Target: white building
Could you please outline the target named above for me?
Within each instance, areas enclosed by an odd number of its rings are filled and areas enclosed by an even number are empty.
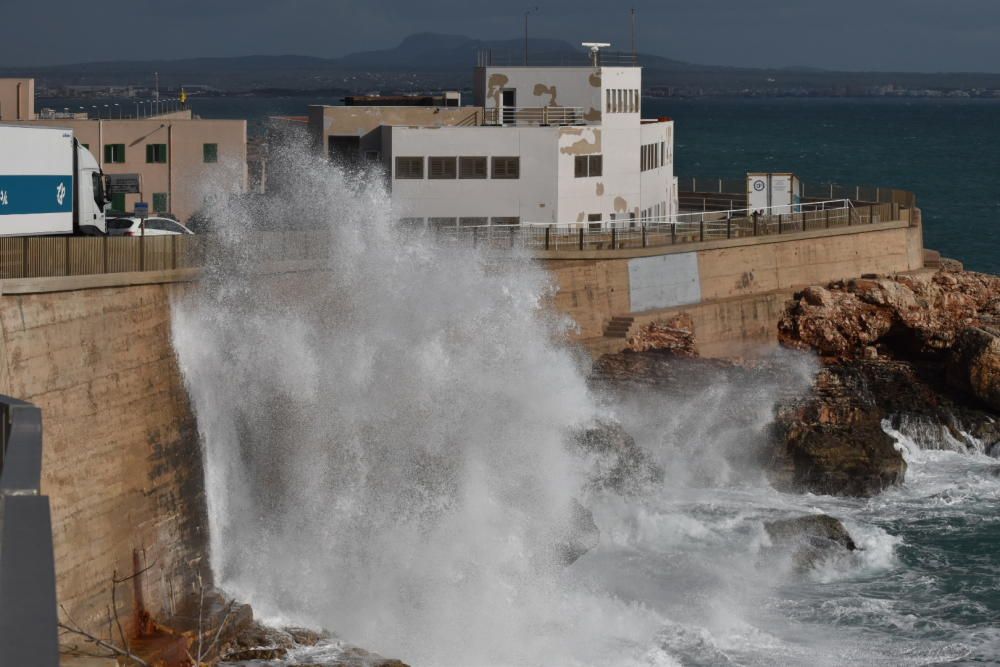
[[[357,131],[359,146],[368,159],[381,161],[390,177],[393,204],[402,220],[449,226],[543,223],[614,223],[629,226],[645,219],[660,219],[676,214],[677,202],[673,163],[673,122],[668,119],[646,120],[641,119],[641,68],[636,66],[510,67],[485,66],[476,69],[475,87],[478,109],[468,111],[465,119],[425,109],[423,119],[412,125],[402,118],[374,113],[388,121],[371,130]],[[334,107],[312,107],[310,116],[328,137],[317,141],[330,146],[333,157],[337,122],[322,112],[333,113]],[[441,123],[425,120],[441,115]]]

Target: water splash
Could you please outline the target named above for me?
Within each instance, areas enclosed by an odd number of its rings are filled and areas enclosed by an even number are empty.
[[[558,344],[566,324],[540,308],[551,289],[543,271],[512,256],[499,268],[483,255],[452,250],[399,231],[380,177],[345,172],[291,150],[281,157],[297,176],[274,201],[219,204],[211,212],[220,239],[209,251],[207,276],[174,308],[174,341],[205,445],[212,564],[221,585],[265,614],[331,629],[354,642],[422,664],[521,664],[601,653],[597,642],[618,644],[656,631],[656,616],[636,607],[562,588],[553,546],[568,524],[571,505],[583,485],[580,461],[566,450],[566,432],[592,419],[597,412],[576,359]],[[319,220],[328,234],[329,254],[315,269],[261,276],[254,232],[273,220]]]

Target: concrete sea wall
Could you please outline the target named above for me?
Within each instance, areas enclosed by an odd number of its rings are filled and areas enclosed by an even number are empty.
[[[706,356],[740,355],[756,346],[773,342],[784,302],[798,287],[856,277],[869,273],[887,274],[917,270],[923,267],[922,227],[904,222],[889,222],[850,228],[718,241],[650,249],[580,251],[554,251],[540,254],[558,287],[552,306],[571,317],[579,326],[572,338],[598,354],[623,348],[625,339],[605,339],[604,328],[613,316],[633,316],[638,325],[678,312],[688,312],[694,320],[699,351]]]
[[[0,296],[0,392],[32,402],[42,409],[44,451],[42,489],[51,499],[54,547],[59,601],[76,622],[92,631],[107,629],[112,601],[112,576],[123,580],[141,571],[140,576],[119,585],[115,597],[123,624],[134,623],[137,590],[146,609],[157,618],[168,618],[182,598],[189,595],[198,572],[208,575],[205,554],[207,531],[202,470],[196,428],[170,342],[170,300],[173,293],[185,289],[185,284],[165,284]]]

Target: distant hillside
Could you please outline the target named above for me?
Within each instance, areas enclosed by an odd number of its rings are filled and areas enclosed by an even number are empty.
[[[0,68],[0,76],[34,76],[42,86],[91,85],[152,85],[153,72],[158,72],[161,86],[168,89],[201,84],[229,92],[329,90],[363,92],[421,91],[470,88],[477,52],[489,50],[496,62],[521,63],[524,46],[523,40],[481,40],[459,35],[423,33],[408,36],[396,47],[350,54],[339,58],[323,58],[291,55],[229,57],[164,60],[96,62],[34,68]],[[801,67],[758,69],[699,65],[641,53],[638,58],[643,68],[646,89],[683,91],[688,94],[784,91],[839,92],[891,84],[908,88],[965,89],[1000,89],[1000,74],[837,72]],[[528,41],[530,62],[553,63],[585,62],[585,51],[581,46],[561,40],[536,38]]]

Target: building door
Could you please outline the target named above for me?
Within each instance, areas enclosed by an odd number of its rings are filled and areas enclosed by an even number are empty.
[[[502,92],[502,121],[504,125],[514,124],[516,111],[516,89],[504,89]]]

